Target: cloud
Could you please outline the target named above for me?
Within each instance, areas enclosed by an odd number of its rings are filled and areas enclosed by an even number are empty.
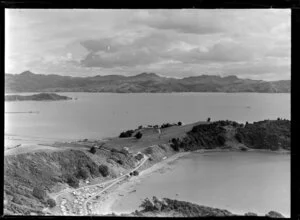
[[[174,30],[180,32],[187,33],[204,34],[208,34],[221,33],[225,31],[223,24],[219,21],[216,22],[213,18],[216,13],[207,13],[196,10],[171,10],[161,11],[162,10],[155,11],[157,10],[146,13],[137,13],[135,17],[132,18],[132,22],[134,23],[146,25],[153,28],[165,30]]]
[[[107,74],[132,74],[152,70],[163,75],[183,77],[188,75],[229,73],[249,77],[273,78],[289,77],[291,38],[290,10],[200,10],[196,9],[192,10],[185,9],[181,10],[40,10],[8,9],[6,13],[6,27],[5,64],[7,72],[18,73],[27,69],[39,71],[46,74],[58,72],[64,75],[76,74],[91,75],[96,73]]]

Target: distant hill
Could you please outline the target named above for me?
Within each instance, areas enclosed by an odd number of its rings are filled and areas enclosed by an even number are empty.
[[[124,93],[135,93],[144,92],[148,93],[181,92],[246,92],[273,93],[290,93],[290,80],[273,81],[269,81],[245,79],[241,79],[235,76],[228,76],[224,77],[207,75],[193,76],[180,79],[164,77],[159,76],[154,73],[143,73],[133,76],[112,75],[102,76],[99,75],[91,77],[76,77],[56,75],[51,75],[35,74],[29,71],[26,71],[20,74],[5,74],[5,93],[16,92],[101,92]]]
[[[65,96],[58,95],[54,93],[38,93],[40,94],[29,95],[23,96],[25,95],[6,95],[5,97],[5,101],[53,101],[64,100],[68,100],[72,99],[72,98]]]

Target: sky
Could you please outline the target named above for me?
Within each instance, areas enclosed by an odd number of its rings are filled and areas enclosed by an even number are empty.
[[[129,9],[123,10],[94,9],[5,9],[5,73],[18,74],[27,70],[39,74],[53,74],[84,77],[88,76],[117,74],[126,75],[134,75],[144,72],[152,72],[162,76],[180,78],[199,75],[218,75],[222,76],[235,75],[241,78],[255,79],[272,81],[290,79],[291,47],[291,13],[289,9],[183,9],[145,10]]]

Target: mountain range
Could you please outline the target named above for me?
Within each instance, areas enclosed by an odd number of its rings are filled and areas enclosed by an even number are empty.
[[[52,74],[51,75],[35,74],[29,71],[25,71],[20,74],[5,74],[5,93],[32,92],[101,92],[124,93],[157,93],[180,92],[227,92],[231,93],[238,92],[276,93],[290,93],[290,80],[269,81],[246,79],[242,79],[232,75],[224,77],[213,75],[203,75],[187,77],[181,79],[165,77],[160,76],[154,73],[142,73],[134,76],[112,75],[106,75],[104,76],[98,75],[90,77],[80,77],[64,76]]]

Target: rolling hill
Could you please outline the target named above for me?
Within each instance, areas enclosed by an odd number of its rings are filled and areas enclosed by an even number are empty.
[[[233,75],[224,77],[207,75],[203,75],[187,77],[181,79],[165,77],[160,76],[154,73],[142,73],[134,76],[112,75],[103,76],[99,75],[91,77],[74,77],[68,76],[35,74],[29,71],[26,71],[20,74],[5,74],[5,92],[8,93],[31,92],[101,92],[124,93],[155,93],[178,92],[247,92],[270,93],[290,93],[290,80],[273,81],[269,81],[245,79],[241,79]]]

